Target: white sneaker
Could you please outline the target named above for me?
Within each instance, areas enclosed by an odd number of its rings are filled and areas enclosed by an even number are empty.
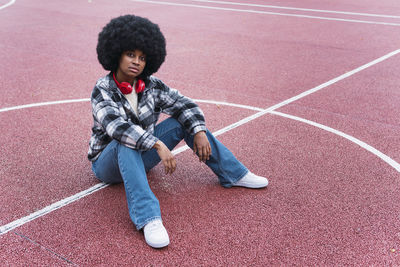
[[[167,246],[169,243],[169,237],[167,232],[165,228],[162,223],[161,219],[157,219],[152,221],[151,221],[145,225],[143,230],[144,232],[144,236],[147,244],[152,247],[155,248],[161,248]]]
[[[268,179],[254,174],[249,171],[245,176],[235,183],[234,182],[233,186],[239,186],[249,188],[263,188],[267,186],[268,184]]]

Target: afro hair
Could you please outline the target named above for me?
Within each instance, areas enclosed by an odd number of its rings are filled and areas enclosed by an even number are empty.
[[[140,76],[141,79],[146,79],[151,75],[156,72],[164,61],[166,56],[166,44],[165,39],[158,25],[145,18],[133,15],[124,15],[113,19],[105,26],[99,34],[98,39],[97,49],[98,60],[105,70],[116,72],[119,66],[119,61],[123,52],[137,49],[142,51],[146,56],[146,64],[144,69]]]

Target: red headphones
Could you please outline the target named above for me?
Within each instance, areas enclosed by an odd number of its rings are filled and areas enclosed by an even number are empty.
[[[118,88],[120,89],[123,94],[130,94],[133,90],[133,89],[130,83],[126,82],[119,83],[116,78],[115,75],[115,73],[113,73],[113,77],[115,82],[116,83]],[[136,81],[135,90],[137,94],[138,94],[144,91],[145,87],[145,84],[143,80],[139,79]]]

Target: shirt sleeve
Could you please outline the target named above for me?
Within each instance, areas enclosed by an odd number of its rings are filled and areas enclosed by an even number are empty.
[[[124,119],[120,112],[120,108],[117,103],[113,100],[111,91],[106,90],[96,87],[92,95],[92,106],[94,119],[99,123],[108,136],[131,148],[139,150],[150,150],[159,139],[146,131],[139,125],[133,123],[132,121]]]
[[[188,133],[193,135],[201,131],[206,131],[205,117],[202,111],[196,103],[191,99],[187,97],[182,95],[178,90],[170,88],[166,85],[160,80],[157,80],[157,88],[159,88],[159,105],[163,112],[175,118],[184,126]]]

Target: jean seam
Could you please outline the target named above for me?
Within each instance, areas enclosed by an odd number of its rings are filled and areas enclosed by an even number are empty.
[[[230,182],[231,184],[232,185],[244,177],[249,171],[247,168],[242,169],[244,170],[242,174],[241,175],[240,174],[238,178],[234,179],[231,177],[228,178],[232,181]],[[222,170],[222,174],[225,175],[225,171],[221,169],[221,166],[219,162],[218,166],[220,169],[221,172]]]
[[[98,179],[98,176],[95,170],[96,170],[95,164],[97,160],[93,162],[92,163],[92,170],[96,178]]]
[[[128,191],[129,199],[126,200],[130,203],[131,203],[132,207],[132,212],[134,216],[134,218],[137,218],[136,208],[135,210],[134,206],[135,202],[131,199],[132,192],[129,186],[128,187],[128,182],[127,184],[123,178],[123,181],[125,186],[125,190],[127,190]],[[125,168],[124,167],[121,160],[120,159],[120,153],[118,153],[118,159],[120,167],[121,177]],[[131,211],[130,211],[128,207],[128,213],[130,214]],[[135,221],[134,223],[136,224]],[[133,219],[132,217],[131,219]]]
[[[105,177],[110,178],[109,176],[104,176],[104,172],[99,172],[98,167],[99,163],[101,167],[100,160],[100,155],[93,161],[92,162],[92,170],[96,178],[103,182],[108,184],[112,184],[122,182],[122,178],[121,181],[113,181],[115,180],[110,181],[110,179],[105,179],[107,178]],[[114,145],[111,142],[107,145],[113,145],[113,147],[106,153],[108,154],[112,153],[112,155],[117,155],[118,157],[118,147]],[[115,166],[118,168],[119,168],[118,159],[116,156],[114,160],[113,158],[113,162],[115,160],[116,161],[114,165]],[[101,156],[105,156],[104,154]]]
[[[243,175],[239,176],[239,178],[232,183],[235,183],[239,181],[239,180],[243,178],[243,177],[249,173],[249,170],[245,168],[244,170],[246,170],[241,174]]]
[[[238,181],[246,175],[249,171],[246,167],[243,168],[244,172],[236,179],[233,179],[233,177],[229,177],[230,183],[232,185]],[[218,167],[221,172],[224,176],[222,177],[226,177],[227,176],[225,171],[223,169],[221,165],[221,161],[222,160],[218,161]],[[219,175],[220,177],[220,174]]]

